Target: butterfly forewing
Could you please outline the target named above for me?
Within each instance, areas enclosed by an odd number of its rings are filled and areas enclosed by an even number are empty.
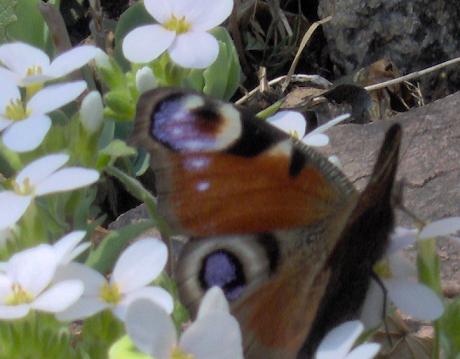
[[[260,120],[247,116],[229,104],[181,90],[154,90],[143,95],[139,101],[133,139],[152,153],[152,166],[155,172],[159,206],[160,211],[171,225],[181,233],[201,237],[205,236],[262,232],[303,227],[320,221],[348,205],[353,188],[339,170],[311,149],[304,147],[282,132]]]

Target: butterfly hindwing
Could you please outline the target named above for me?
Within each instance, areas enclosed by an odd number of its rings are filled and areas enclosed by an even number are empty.
[[[389,236],[394,224],[394,212],[392,202],[392,194],[398,163],[398,158],[402,134],[402,130],[399,124],[393,124],[387,132],[368,184],[360,196],[357,203],[339,240],[327,263],[327,267],[331,274],[327,289],[318,311],[312,330],[304,346],[303,352],[308,358],[315,351],[317,346],[326,333],[339,324],[347,320],[354,319],[358,315],[368,289],[374,265],[383,255],[389,241]]]

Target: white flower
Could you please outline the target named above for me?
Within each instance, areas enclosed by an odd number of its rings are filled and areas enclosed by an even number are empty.
[[[354,343],[363,331],[364,327],[362,323],[358,321],[349,321],[338,326],[328,333],[321,342],[315,355],[315,359],[369,359],[375,357],[380,349],[380,345],[375,343],[367,343],[359,345],[352,350],[351,349]]]
[[[214,287],[205,294],[196,320],[187,328],[178,341],[174,324],[169,316],[162,308],[148,300],[137,300],[130,305],[127,312],[125,324],[127,333],[139,350],[152,356],[156,359],[183,358],[206,359],[236,359],[243,358],[241,333],[238,322],[228,311],[228,304],[221,289]]]
[[[141,94],[156,87],[157,87],[157,81],[152,71],[149,67],[145,66],[144,66],[136,72],[136,87],[140,94]]]
[[[449,217],[436,221],[432,222],[428,224],[423,228],[419,234],[419,237],[421,240],[435,237],[442,236],[452,235],[459,231],[460,231],[460,217]]]
[[[27,103],[23,103],[19,89],[16,84],[3,78],[0,82],[0,132],[4,131],[2,138],[4,145],[15,152],[24,152],[32,150],[36,148],[41,144],[51,125],[51,120],[46,114],[51,112],[76,99],[86,88],[86,82],[82,81],[51,85],[35,93]]]
[[[3,271],[0,275],[0,319],[16,319],[26,316],[30,310],[36,310],[54,313],[60,312],[76,302],[83,292],[83,284],[77,280],[69,280],[53,283],[52,282],[57,266],[57,258],[54,251],[51,246],[44,244],[36,247],[25,250],[12,256],[9,261],[4,264]]]
[[[219,46],[217,40],[210,34],[206,32],[223,22],[231,13],[233,6],[233,0],[145,0],[144,4],[147,10],[159,24],[146,25],[136,28],[126,35],[122,45],[124,56],[133,63],[146,63],[155,59],[166,50],[173,61],[185,68],[206,68],[214,62],[219,52]]]
[[[82,102],[80,110],[80,120],[83,126],[88,133],[93,134],[97,132],[101,127],[103,123],[103,105],[101,96],[98,91],[92,91],[86,95]]]
[[[120,320],[124,320],[127,306],[137,299],[143,298],[156,303],[169,313],[173,310],[173,300],[169,293],[160,287],[152,286],[146,286],[151,282],[162,272],[167,260],[167,247],[160,239],[143,239],[135,242],[124,251],[118,259],[109,281],[102,274],[81,264],[72,262],[60,269],[55,280],[74,278],[81,280],[85,286],[83,295],[78,302],[56,317],[60,320],[68,320],[83,319],[109,308]]]
[[[99,173],[95,170],[78,167],[73,167],[61,168],[69,160],[69,156],[65,154],[54,154],[45,156],[34,161],[29,164],[18,173],[12,184],[13,190],[4,191],[0,192],[0,230],[10,227],[20,219],[34,199],[36,197],[53,193],[67,191],[87,186],[97,181],[99,177]]]
[[[422,320],[434,320],[438,318],[442,315],[444,308],[441,300],[434,291],[422,283],[418,283],[416,270],[415,266],[406,259],[400,250],[415,242],[417,231],[412,229],[396,228],[395,233],[392,235],[390,245],[384,258],[379,263],[377,267],[377,272],[388,294],[389,299],[403,312],[414,318]],[[367,328],[373,328],[379,325],[383,318],[382,317],[384,301],[383,289],[372,279],[361,312],[361,319]]]
[[[314,130],[306,134],[306,121],[302,114],[296,111],[287,110],[285,111],[280,111],[273,115],[267,118],[267,122],[296,138],[302,140],[306,145],[318,147],[329,145],[329,137],[322,132],[350,117],[350,114],[344,114],[337,117],[318,127]]]
[[[20,86],[27,86],[31,84],[41,83],[62,77],[78,69],[86,64],[96,56],[96,47],[87,45],[76,47],[59,55],[51,63],[47,54],[40,49],[34,47],[29,44],[18,42],[0,45],[0,62],[5,66],[0,68],[0,78],[5,78],[10,80]]]
[[[88,248],[91,246],[90,242],[80,243],[86,235],[86,231],[72,231],[58,240],[52,246],[55,252],[57,259],[58,265],[64,266],[68,264],[77,257]]]

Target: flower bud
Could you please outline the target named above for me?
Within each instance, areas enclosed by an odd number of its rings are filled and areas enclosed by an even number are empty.
[[[157,85],[157,81],[154,75],[152,70],[148,67],[144,66],[136,72],[136,86],[140,94],[141,94],[156,87]]]
[[[82,102],[80,110],[80,119],[83,126],[88,133],[93,134],[97,132],[100,128],[102,124],[103,120],[103,105],[101,96],[98,91],[92,91],[87,95],[86,95]]]

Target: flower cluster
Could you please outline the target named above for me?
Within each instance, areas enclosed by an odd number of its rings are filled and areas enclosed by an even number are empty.
[[[139,97],[145,92],[160,86],[179,86],[227,100],[231,98],[240,84],[240,69],[237,51],[227,30],[220,26],[234,11],[233,0],[143,0],[126,11],[133,13],[121,17],[114,32],[116,48],[105,51],[92,45],[81,45],[51,57],[42,50],[24,42],[25,36],[17,36],[12,43],[0,44],[0,259],[0,356],[8,358],[39,357],[86,357],[180,359],[243,358],[246,333],[234,316],[221,288],[212,287],[204,294],[193,323],[179,301],[176,285],[165,270],[168,259],[168,248],[160,234],[146,237],[145,230],[155,225],[162,234],[171,232],[157,215],[155,198],[133,177],[143,175],[150,162],[149,155],[130,146],[128,141]],[[374,268],[381,284],[372,281],[360,314],[360,320],[341,323],[323,338],[314,356],[318,359],[336,358],[371,359],[380,351],[380,344],[358,341],[366,327],[369,338],[382,320],[384,292],[400,311],[420,320],[438,320],[439,328],[451,304],[441,299],[441,285],[435,281],[437,267],[426,256],[435,256],[434,237],[450,235],[460,230],[460,218],[453,217],[431,223],[420,229],[396,229],[386,255]],[[108,219],[104,209],[116,207],[109,175],[115,177],[129,193],[147,204],[152,220],[127,224],[120,229],[104,229]],[[340,116],[309,132],[304,115],[293,111],[280,111],[266,120],[308,146],[325,146],[330,142],[325,130],[349,118],[348,114]],[[418,261],[425,264],[416,266],[406,260],[400,251],[409,245],[419,246]],[[45,30],[46,50],[53,54],[50,30]],[[56,353],[51,353],[48,343],[57,348],[59,343],[67,343]],[[445,328],[458,327],[459,320],[445,324]],[[448,343],[453,340],[445,329],[443,341]],[[32,14],[27,23],[43,22]],[[122,347],[127,341],[129,349]]]
[[[4,145],[15,152],[26,152],[36,149],[43,141],[51,126],[51,119],[47,114],[75,100],[86,88],[86,82],[82,81],[54,84],[43,88],[44,83],[64,76],[76,70],[91,60],[96,54],[96,49],[91,46],[84,46],[73,49],[55,58],[51,63],[47,55],[42,51],[24,43],[11,43],[0,46],[0,62],[4,64],[0,69],[0,131],[3,131],[2,140]],[[25,94],[21,94],[20,87],[25,89]]]
[[[87,248],[86,244],[78,245],[85,235],[84,231],[74,231],[63,237],[53,245],[43,244],[25,250],[15,254],[6,262],[2,263],[0,275],[0,319],[16,319],[24,317],[32,310],[57,313],[66,309],[80,298],[84,289],[83,283],[78,280],[56,280],[56,275],[62,266],[70,261]]]

